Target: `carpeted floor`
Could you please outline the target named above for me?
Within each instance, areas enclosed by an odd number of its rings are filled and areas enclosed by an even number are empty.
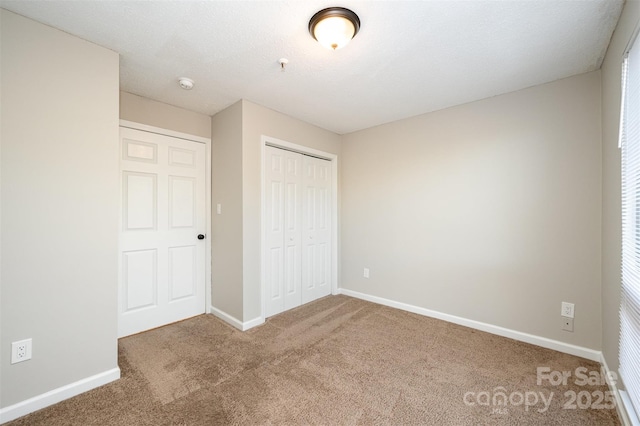
[[[234,329],[211,315],[201,316],[119,340],[119,361],[123,376],[120,380],[14,421],[10,425],[146,425],[297,424],[354,425],[361,424],[426,425],[618,425],[616,412],[604,398],[606,386],[582,385],[575,369],[583,366],[594,381],[600,366],[594,362],[444,322],[343,296],[330,296],[269,319],[266,324],[243,333]],[[549,383],[564,371],[571,372],[566,385]],[[538,383],[537,367],[549,367],[549,373]]]

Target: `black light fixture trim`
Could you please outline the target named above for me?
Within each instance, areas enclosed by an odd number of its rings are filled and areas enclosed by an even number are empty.
[[[344,18],[350,21],[353,25],[355,30],[352,38],[356,36],[359,31],[360,27],[360,20],[356,13],[348,9],[341,7],[332,7],[321,10],[313,15],[309,22],[309,26],[308,28],[311,35],[317,40],[317,39],[314,33],[314,29],[317,23],[324,19],[332,17],[339,17]]]

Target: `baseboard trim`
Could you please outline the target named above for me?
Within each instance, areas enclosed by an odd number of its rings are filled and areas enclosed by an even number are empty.
[[[243,323],[243,331],[245,331],[263,324],[265,323],[265,319],[262,317],[258,317],[251,320]]]
[[[264,318],[260,317],[254,319],[246,322],[242,322],[233,316],[215,307],[211,306],[210,308],[211,314],[224,321],[237,329],[241,331],[245,331],[262,324],[266,321]]]
[[[615,397],[616,406],[617,412],[624,426],[631,426],[635,424],[630,420],[630,416],[627,410],[619,390],[617,387],[617,382],[613,383],[607,380],[608,387],[613,393]],[[610,373],[612,372],[609,367],[603,354],[601,352],[601,357],[599,361],[603,368],[605,373],[605,377],[610,377]],[[619,381],[619,376],[617,372],[614,372],[618,378]]]
[[[15,404],[4,408],[0,408],[0,424],[8,422],[75,396],[119,379],[120,377],[120,368],[115,368],[61,387]]]
[[[339,293],[356,298],[391,307],[425,316],[442,320],[497,335],[528,343],[595,361],[601,361],[601,352],[599,351],[566,343],[494,325],[464,318],[400,302],[347,289],[341,288]]]

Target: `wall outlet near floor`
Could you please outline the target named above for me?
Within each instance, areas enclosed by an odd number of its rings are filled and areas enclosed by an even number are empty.
[[[574,331],[574,319],[572,318],[562,317],[562,330],[572,332]]]
[[[31,359],[32,355],[32,339],[30,338],[20,341],[12,342],[11,347],[11,364],[13,364],[25,361]]]
[[[574,318],[574,313],[575,305],[572,303],[566,302],[562,302],[561,307],[561,315],[564,317],[570,318]]]
[[[369,268],[364,268],[363,275],[364,278],[369,278],[370,274]]]

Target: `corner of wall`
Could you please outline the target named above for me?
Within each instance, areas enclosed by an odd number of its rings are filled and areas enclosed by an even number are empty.
[[[242,254],[243,250],[242,197],[242,106],[243,102],[239,101],[211,117],[212,159],[212,221],[212,257],[211,312],[238,322],[243,322],[243,263]],[[216,213],[220,204],[220,214]]]

